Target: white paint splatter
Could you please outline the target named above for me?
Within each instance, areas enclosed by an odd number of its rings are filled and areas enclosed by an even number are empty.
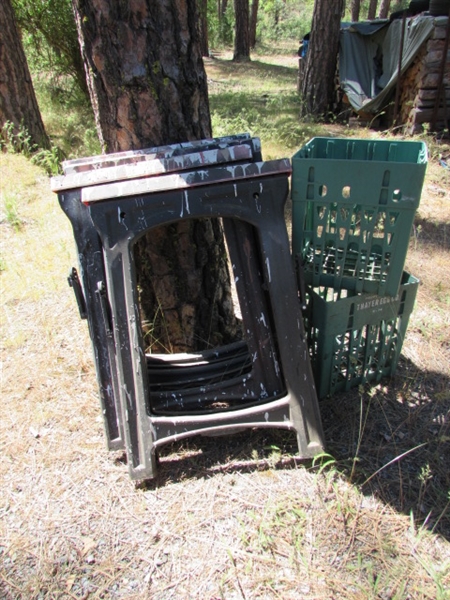
[[[266,257],[265,261],[267,270],[269,283],[271,283],[271,273],[269,257]]]
[[[274,365],[275,371],[277,376],[280,376],[281,373],[278,361],[275,358],[274,360]]]

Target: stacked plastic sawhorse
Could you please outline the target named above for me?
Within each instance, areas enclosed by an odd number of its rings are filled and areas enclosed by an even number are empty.
[[[57,192],[60,204],[71,222],[79,256],[80,278],[74,268],[69,280],[76,294],[81,315],[88,320],[93,346],[107,441],[111,449],[126,448],[130,475],[134,479],[153,478],[156,473],[155,453],[161,445],[187,436],[225,434],[248,428],[283,428],[296,432],[300,457],[309,458],[323,451],[323,435],[284,217],[284,207],[288,194],[291,169],[289,159],[262,162],[259,140],[243,135],[95,157],[65,162],[63,176],[52,179],[52,189]],[[234,275],[242,319],[243,340],[230,345],[184,356],[146,354],[142,337],[133,248],[137,240],[154,228],[184,219],[221,218]]]

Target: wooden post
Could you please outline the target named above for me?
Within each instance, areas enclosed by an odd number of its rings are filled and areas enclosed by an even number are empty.
[[[450,9],[449,11],[446,35],[440,68],[437,91],[436,100],[433,110],[430,126],[432,131],[435,130],[439,106],[442,98],[443,101],[444,123],[446,128],[448,129],[446,98],[445,89],[443,83],[448,50],[449,46],[450,32]]]

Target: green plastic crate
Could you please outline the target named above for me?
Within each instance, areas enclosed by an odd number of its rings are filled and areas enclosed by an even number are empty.
[[[292,234],[293,254],[302,261],[306,283],[315,287],[324,285],[333,288],[395,296],[401,280],[415,212],[419,204],[427,162],[427,146],[422,142],[323,138],[318,137],[311,140],[292,157],[292,195],[293,205]]]
[[[382,377],[391,375],[395,372],[420,281],[404,271],[398,293],[395,297],[374,295],[366,293],[359,294],[346,290],[338,291],[325,287],[314,289],[306,287],[307,303],[305,314],[305,325],[311,357],[311,361],[319,399],[343,391],[367,382],[378,382]]]

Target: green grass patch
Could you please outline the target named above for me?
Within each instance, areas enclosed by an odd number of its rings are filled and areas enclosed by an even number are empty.
[[[226,58],[215,59],[206,63],[209,86],[209,95],[213,132],[214,136],[228,135],[240,132],[247,132],[261,138],[264,158],[268,159],[289,155],[313,137],[324,133],[321,124],[300,121],[300,100],[296,90],[297,60],[292,55],[284,56],[276,65],[274,56],[263,55],[249,63],[237,64]]]

